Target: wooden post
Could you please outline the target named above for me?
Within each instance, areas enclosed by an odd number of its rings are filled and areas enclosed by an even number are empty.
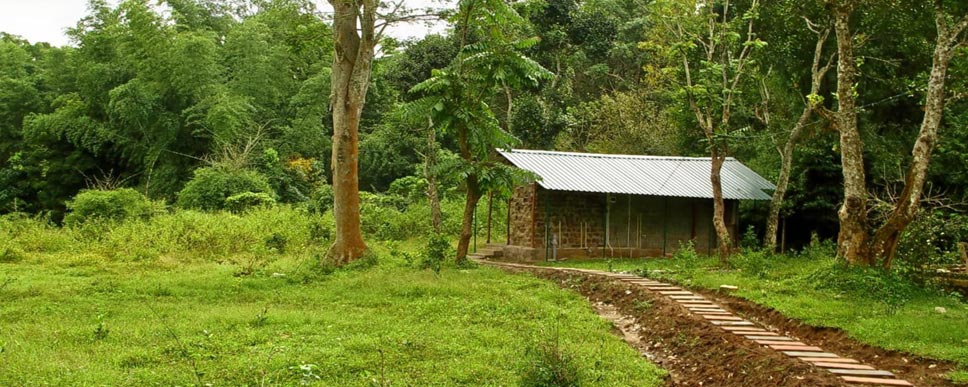
[[[780,252],[782,253],[786,251],[786,246],[785,248],[786,243],[787,231],[787,222],[785,218],[782,219],[783,224],[782,228],[781,245],[781,250]]]
[[[507,202],[507,207],[506,228],[506,244],[509,245],[511,244],[511,209],[513,196],[513,192],[512,195],[508,197]]]
[[[488,193],[488,208],[487,225],[486,244],[490,244],[491,242],[492,215],[493,209],[492,205],[493,199],[493,193],[492,191]]]
[[[667,246],[668,224],[669,204],[668,197],[664,197],[663,226],[663,243],[662,241],[663,257],[664,257],[668,254],[667,250]]]

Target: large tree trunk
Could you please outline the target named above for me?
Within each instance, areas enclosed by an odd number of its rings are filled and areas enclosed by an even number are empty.
[[[725,160],[725,154],[714,146],[711,151],[711,171],[710,178],[712,187],[714,203],[713,214],[713,223],[717,236],[718,254],[722,263],[726,263],[730,253],[732,239],[725,221],[725,205],[722,193],[721,170]]]
[[[334,10],[334,34],[335,52],[332,70],[332,81],[330,98],[333,120],[332,164],[334,205],[333,210],[336,226],[334,242],[327,255],[331,262],[341,265],[360,258],[366,250],[361,231],[358,177],[358,130],[368,84],[374,51],[374,30],[376,1],[372,0],[363,0],[361,4],[345,0],[331,0]],[[358,19],[362,25],[357,25]]]
[[[844,201],[838,212],[840,224],[837,255],[852,264],[871,264],[867,241],[868,236],[867,197],[863,155],[863,146],[857,122],[857,109],[855,97],[858,73],[853,52],[852,36],[850,31],[849,22],[854,4],[851,0],[841,0],[833,6],[835,28],[838,46],[838,83],[837,87],[838,107],[835,117],[835,124],[840,134],[841,161],[844,181]]]
[[[914,219],[918,211],[932,153],[937,140],[939,127],[942,119],[945,101],[945,85],[947,69],[958,42],[957,38],[968,24],[968,17],[962,19],[961,23],[949,29],[940,2],[936,2],[936,24],[938,33],[933,58],[933,63],[927,90],[925,112],[919,134],[912,151],[912,160],[907,173],[903,190],[886,222],[876,231],[871,241],[870,253],[873,259],[879,260],[884,268],[889,268],[893,261],[901,234]]]

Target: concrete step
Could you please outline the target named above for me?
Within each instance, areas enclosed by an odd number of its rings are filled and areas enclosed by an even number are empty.
[[[499,249],[485,248],[480,248],[474,253],[477,254],[494,257],[499,257],[503,256],[503,250]]]

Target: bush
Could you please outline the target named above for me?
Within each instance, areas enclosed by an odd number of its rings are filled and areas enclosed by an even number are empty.
[[[428,184],[427,180],[425,178],[416,176],[406,176],[393,181],[390,185],[387,191],[388,194],[394,195],[408,199],[412,203],[421,200],[425,200]]]
[[[968,217],[962,215],[947,213],[940,211],[922,211],[914,221],[907,227],[898,244],[896,264],[898,268],[912,272],[921,272],[934,265],[957,264],[960,260],[960,253],[957,247],[957,243],[968,239]]]
[[[758,278],[763,279],[767,278],[770,270],[773,265],[772,259],[776,258],[763,250],[754,250],[736,256],[732,261],[734,265],[742,270],[748,275]]]
[[[333,193],[332,186],[328,185],[322,185],[312,192],[308,204],[308,208],[311,213],[321,215],[333,207],[334,198]]]
[[[421,255],[421,259],[418,264],[418,269],[432,269],[436,274],[440,272],[442,264],[448,257],[453,255],[453,253],[449,238],[439,233],[433,233],[430,237]]]
[[[65,224],[70,226],[79,225],[89,221],[96,220],[122,221],[130,219],[148,219],[155,211],[155,205],[146,197],[137,191],[128,188],[113,190],[85,190],[76,195],[71,201],[67,202],[67,207],[70,212],[64,219]]]
[[[538,343],[527,349],[525,356],[526,361],[519,385],[523,387],[575,387],[581,385],[581,374],[577,360],[560,345],[559,339],[556,334],[554,337]]]
[[[239,214],[253,208],[265,208],[273,206],[276,200],[266,193],[245,192],[225,198],[225,208],[234,213]]]
[[[821,240],[818,235],[815,233],[811,235],[810,244],[800,251],[797,257],[802,259],[822,261],[823,260],[829,260],[836,256],[836,244],[831,240]]]
[[[275,195],[266,178],[258,172],[247,170],[234,170],[223,168],[201,168],[196,170],[193,179],[188,182],[185,187],[178,195],[178,205],[183,208],[198,209],[209,211],[221,210],[226,208],[228,198],[243,193],[265,193],[274,199]]]

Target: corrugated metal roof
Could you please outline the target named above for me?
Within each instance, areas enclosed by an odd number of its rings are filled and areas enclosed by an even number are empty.
[[[538,182],[542,188],[552,190],[701,198],[713,198],[710,178],[711,158],[617,155],[526,150],[499,150],[500,154],[517,167],[533,172],[542,178]],[[723,196],[727,199],[758,200],[770,200],[771,196],[763,191],[776,189],[774,185],[732,157],[726,159],[721,171]]]

